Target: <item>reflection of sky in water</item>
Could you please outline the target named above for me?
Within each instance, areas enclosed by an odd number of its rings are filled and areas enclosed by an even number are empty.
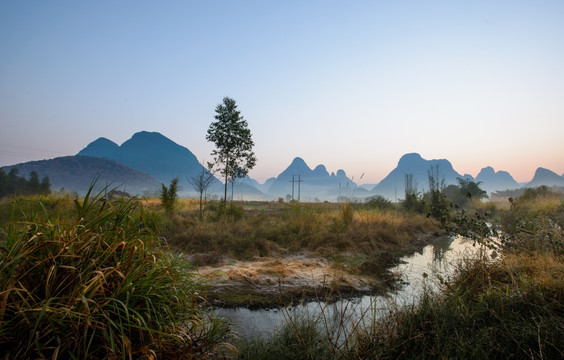
[[[473,242],[459,237],[454,239],[446,237],[438,240],[436,244],[426,246],[421,253],[416,253],[402,258],[402,263],[392,270],[399,273],[406,284],[399,290],[384,296],[368,296],[335,302],[331,304],[313,302],[286,309],[256,310],[250,310],[246,308],[228,309],[217,309],[217,314],[229,320],[233,325],[235,332],[243,336],[248,335],[266,334],[279,328],[289,319],[293,319],[303,316],[318,316],[325,326],[335,326],[334,333],[338,338],[343,332],[350,331],[350,324],[356,323],[360,320],[369,323],[394,308],[413,303],[417,298],[424,286],[433,288],[437,286],[436,274],[446,278],[452,273],[456,260],[476,252],[479,247],[473,247]],[[338,324],[348,324],[348,329],[337,329]]]

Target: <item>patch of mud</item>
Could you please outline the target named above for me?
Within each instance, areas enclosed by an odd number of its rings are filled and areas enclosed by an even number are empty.
[[[332,296],[355,295],[370,293],[382,288],[382,284],[373,278],[352,275],[332,267],[323,259],[304,256],[293,256],[282,258],[262,258],[252,261],[240,261],[232,264],[215,267],[202,267],[198,271],[208,285],[208,298],[214,305],[228,307],[236,306],[259,307],[267,307],[285,305],[290,302],[319,298],[327,299]]]

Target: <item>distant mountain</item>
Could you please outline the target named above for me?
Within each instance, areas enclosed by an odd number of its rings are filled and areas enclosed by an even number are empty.
[[[370,191],[378,184],[376,183],[372,183],[374,184],[358,184],[358,187],[361,188],[366,189],[364,190]]]
[[[159,189],[159,182],[152,177],[144,173],[126,166],[113,160],[89,156],[67,156],[48,160],[34,161],[4,167],[5,171],[9,171],[13,166],[17,167],[21,176],[26,176],[32,171],[36,171],[40,177],[48,176],[50,180],[52,190],[58,190],[64,188],[70,191],[74,190],[82,195],[86,193],[93,180],[97,179],[95,190],[100,190],[107,185],[112,189],[117,187],[121,190],[132,194],[142,194],[146,192],[153,194]]]
[[[294,198],[298,199],[298,189],[300,192],[300,199],[306,201],[312,201],[316,199],[325,200],[336,200],[338,196],[353,196],[357,186],[352,180],[347,177],[345,171],[339,169],[336,173],[329,173],[324,165],[318,165],[312,170],[301,157],[296,157],[288,167],[273,180],[266,194],[272,197],[282,197],[284,198],[292,193],[292,179],[294,182]]]
[[[104,137],[101,137],[91,143],[84,149],[80,151],[77,155],[90,156],[101,157],[106,158],[110,158],[112,153],[119,151],[119,146],[115,143]]]
[[[428,190],[428,172],[431,168],[438,165],[440,176],[444,177],[446,184],[458,184],[457,178],[465,178],[454,170],[451,163],[447,159],[431,160],[426,160],[416,153],[410,153],[401,157],[396,168],[389,173],[381,182],[372,189],[372,193],[381,195],[391,200],[404,199],[405,183],[405,175],[409,174],[413,175],[413,181],[416,183],[418,191],[423,192]]]
[[[135,134],[120,146],[104,138],[100,138],[91,143],[84,149],[80,151],[77,155],[83,155],[96,156],[111,159],[135,169],[149,174],[160,182],[167,184],[174,178],[178,177],[181,183],[186,186],[186,177],[189,178],[198,174],[203,168],[194,155],[186,148],[177,144],[159,133],[142,131]]]
[[[564,186],[564,178],[552,171],[541,167],[539,167],[535,172],[533,179],[529,183],[524,186],[529,187],[536,187],[544,185],[549,186],[557,186],[561,187]]]
[[[477,182],[483,182],[480,185],[481,188],[491,194],[496,191],[506,190],[511,189],[515,189],[520,187],[519,183],[506,171],[495,171],[492,167],[488,166],[489,167],[482,168],[476,179]]]
[[[266,194],[267,194],[270,188],[275,181],[277,179],[274,177],[272,177],[268,179],[262,184],[261,184],[255,181],[256,184],[253,185],[262,192]]]
[[[104,138],[99,138],[91,143],[76,155],[83,155],[96,156],[113,160],[148,174],[167,186],[174,177],[179,177],[180,190],[179,194],[193,195],[195,191],[188,180],[206,170],[199,162],[193,153],[188,149],[176,143],[157,132],[150,132],[142,131],[135,134],[120,146]],[[259,199],[265,197],[259,190],[244,181],[239,180],[235,183],[234,192],[234,198]],[[218,179],[210,188],[208,192],[216,193],[223,195],[224,187]]]

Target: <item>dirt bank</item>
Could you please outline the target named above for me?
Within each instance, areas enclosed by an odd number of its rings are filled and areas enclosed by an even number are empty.
[[[253,308],[285,305],[291,302],[322,298],[327,299],[335,297],[352,296],[375,292],[385,289],[391,278],[379,279],[369,276],[353,275],[328,263],[325,259],[312,257],[307,254],[303,254],[274,258],[262,258],[251,261],[239,261],[221,266],[200,268],[199,273],[207,284],[207,298],[213,305],[227,307],[243,306]]]

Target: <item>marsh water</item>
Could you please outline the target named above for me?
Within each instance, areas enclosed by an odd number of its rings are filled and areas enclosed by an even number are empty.
[[[287,308],[260,310],[252,310],[243,307],[232,309],[218,309],[216,313],[231,323],[234,331],[241,336],[250,336],[265,335],[274,331],[289,322],[299,321],[301,317],[315,318],[321,324],[338,336],[349,331],[358,324],[367,324],[381,317],[394,308],[414,303],[425,287],[437,288],[440,278],[445,278],[452,274],[455,264],[459,259],[475,254],[478,250],[471,241],[460,237],[455,238],[445,237],[438,240],[435,244],[424,247],[421,252],[402,257],[399,265],[391,270],[401,275],[403,285],[397,290],[384,295],[366,296],[341,300],[330,303],[315,301]]]

